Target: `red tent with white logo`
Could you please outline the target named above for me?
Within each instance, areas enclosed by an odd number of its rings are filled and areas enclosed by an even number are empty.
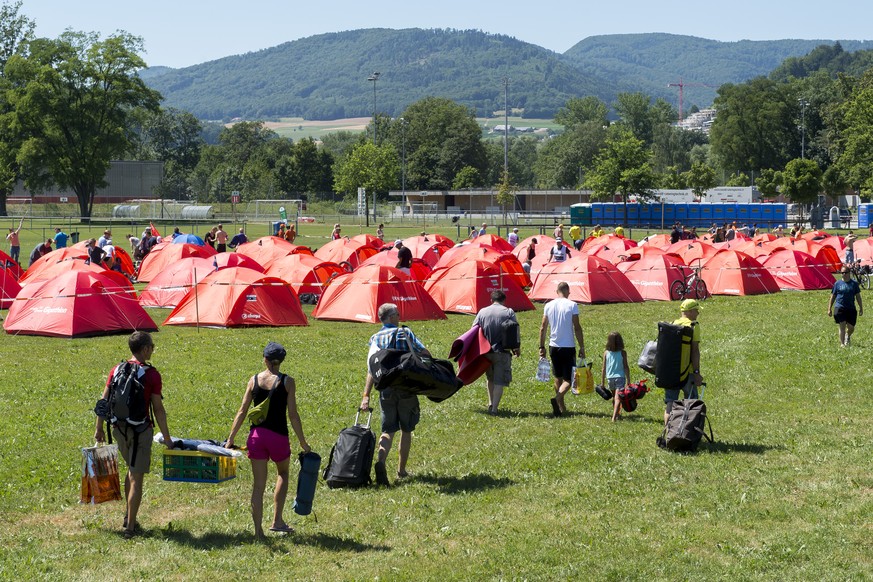
[[[95,264],[90,262],[87,258],[76,257],[72,257],[58,262],[45,263],[29,268],[19,280],[19,284],[24,287],[34,282],[52,279],[60,275],[71,271],[82,272],[102,273],[108,271],[102,264]]]
[[[570,289],[570,299],[578,303],[607,303],[642,302],[643,298],[638,291],[617,267],[605,259],[580,253],[561,263],[549,263],[543,266],[534,281],[533,286],[527,295],[534,301],[547,301],[555,298],[557,284],[563,281],[568,282]]]
[[[785,249],[801,251],[811,255],[815,258],[817,264],[825,265],[832,272],[839,271],[842,264],[841,256],[832,246],[819,244],[821,242],[802,239],[792,239],[789,237],[781,237],[777,239],[763,244],[762,247],[770,250],[771,252],[780,249]]]
[[[349,321],[371,323],[379,323],[378,308],[382,303],[394,303],[399,307],[401,321],[445,319],[445,314],[421,285],[396,268],[382,265],[367,265],[333,279],[327,287],[312,314],[317,319]]]
[[[379,252],[363,261],[360,266],[370,265],[372,264],[389,266],[395,268],[399,260],[398,255],[398,249],[391,249],[391,250]],[[428,278],[433,269],[422,260],[414,257],[411,262],[410,271],[409,276],[414,280],[420,283],[424,283]]]
[[[149,282],[168,266],[182,258],[193,257],[208,258],[216,254],[216,250],[207,245],[197,245],[188,243],[176,244],[166,241],[154,246],[139,266],[137,277],[137,282]]]
[[[35,281],[23,288],[16,298],[3,325],[8,334],[40,335],[58,337],[82,337],[139,331],[157,331],[157,326],[137,301],[135,291],[127,278],[122,274],[112,271],[95,272],[83,271],[70,271],[44,281]]]
[[[479,246],[473,245],[466,245],[452,248],[444,254],[433,269],[445,268],[461,262],[477,260],[481,260],[493,263],[506,275],[514,278],[520,287],[526,287],[531,285],[530,276],[525,272],[521,262],[513,253],[500,250],[494,247],[483,245]]]
[[[515,278],[503,272],[499,266],[488,261],[476,260],[471,258],[434,270],[430,278],[425,284],[425,288],[442,310],[449,312],[475,314],[481,309],[491,304],[490,293],[495,290],[502,290],[507,296],[504,305],[516,311],[534,310],[533,305]]]
[[[701,277],[706,284],[709,292],[714,295],[750,295],[774,293],[779,292],[779,286],[769,271],[763,268],[759,262],[747,254],[731,250],[723,250],[706,260],[701,271]]]
[[[324,286],[334,277],[348,272],[336,263],[323,260],[313,255],[299,253],[290,255],[274,260],[265,274],[279,278],[290,283],[298,295],[307,294],[322,295]]]
[[[169,315],[164,324],[171,325],[219,327],[278,326],[306,326],[308,322],[301,308],[298,297],[289,283],[243,267],[230,267],[213,272],[199,282]]]
[[[764,268],[769,271],[781,289],[802,290],[818,290],[831,289],[834,284],[834,278],[827,266],[818,263],[814,257],[801,251],[784,249],[775,251],[770,255],[761,261]]]
[[[618,269],[624,273],[633,286],[637,289],[644,300],[654,300],[669,301],[679,298],[671,296],[671,288],[675,281],[684,281],[690,270],[678,256],[671,254],[658,254],[654,253],[644,256],[638,260],[622,262],[617,265]]]

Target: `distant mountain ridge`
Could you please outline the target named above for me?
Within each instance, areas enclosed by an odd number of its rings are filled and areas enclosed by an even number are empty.
[[[331,119],[372,115],[375,84],[377,112],[397,116],[410,104],[426,96],[447,97],[472,108],[481,117],[503,108],[503,82],[509,78],[508,104],[513,108],[523,108],[525,117],[551,117],[569,98],[594,95],[610,104],[621,91],[641,91],[677,104],[678,91],[667,83],[686,82],[685,104],[709,105],[719,85],[767,75],[789,57],[802,57],[818,46],[836,42],[825,40],[742,41],[729,43],[682,35],[656,34],[605,35],[586,38],[562,54],[503,35],[468,30],[362,29],[307,37],[252,53],[227,57],[181,69],[153,67],[142,72],[143,79],[165,96],[165,105],[187,110],[202,119],[302,117],[309,119]],[[841,40],[840,45],[847,51],[873,48],[873,41]],[[375,83],[366,80],[375,71],[382,73]],[[692,86],[700,84],[715,86],[711,88]]]

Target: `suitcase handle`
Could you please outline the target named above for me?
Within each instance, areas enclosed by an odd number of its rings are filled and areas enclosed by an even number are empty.
[[[368,414],[367,420],[365,425],[361,425],[369,429],[370,427],[371,420],[373,409],[372,407],[368,407],[366,410]],[[355,420],[355,426],[359,426],[359,419],[360,413],[366,409],[358,409],[356,413]]]

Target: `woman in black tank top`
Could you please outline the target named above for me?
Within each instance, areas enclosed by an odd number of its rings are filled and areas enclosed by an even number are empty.
[[[264,371],[250,378],[240,408],[235,417],[226,445],[229,449],[234,446],[234,439],[247,417],[250,406],[256,406],[269,398],[269,408],[265,419],[257,425],[252,425],[247,442],[248,455],[252,463],[253,479],[253,489],[251,503],[255,533],[258,538],[265,538],[262,524],[263,514],[263,499],[267,478],[269,460],[273,461],[276,465],[278,475],[274,495],[274,516],[270,530],[285,533],[292,531],[282,517],[289,485],[290,447],[288,427],[289,420],[304,453],[309,452],[310,448],[305,438],[296,403],[296,386],[293,378],[282,373],[279,369],[286,355],[284,347],[271,341],[264,350]]]

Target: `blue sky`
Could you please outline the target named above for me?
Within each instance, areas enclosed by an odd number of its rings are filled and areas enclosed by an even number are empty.
[[[863,0],[833,0],[829,2],[766,0],[705,3],[641,0],[586,2],[566,0],[513,1],[473,0],[406,1],[294,0],[273,1],[263,0],[155,0],[132,2],[125,0],[86,0],[66,4],[55,0],[25,0],[22,12],[36,22],[39,36],[56,37],[67,28],[106,35],[120,29],[141,36],[145,42],[145,59],[150,66],[184,67],[227,56],[258,50],[317,34],[365,28],[440,28],[473,29],[504,34],[562,53],[585,37],[606,34],[660,32],[697,36],[716,40],[831,39],[871,40],[870,24],[873,20],[873,3]]]

